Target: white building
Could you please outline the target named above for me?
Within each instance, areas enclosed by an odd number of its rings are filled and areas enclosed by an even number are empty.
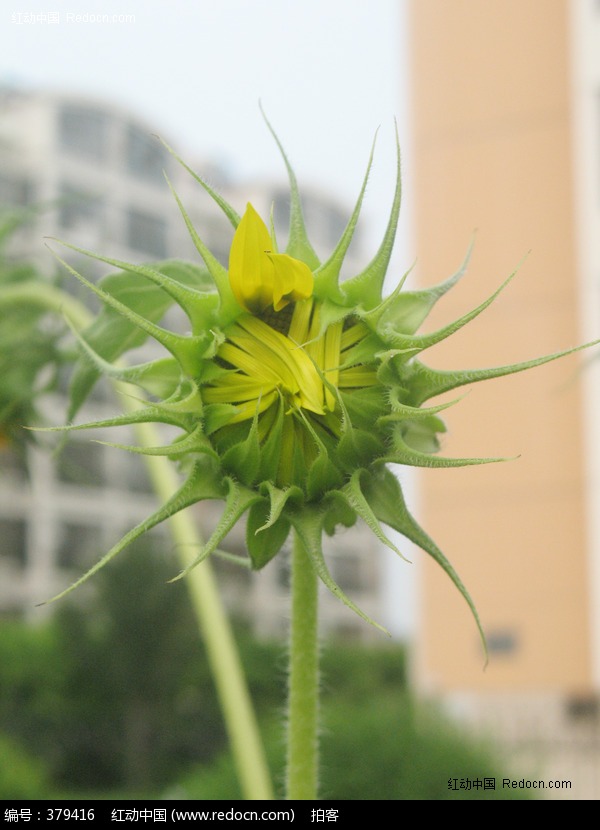
[[[55,237],[131,263],[176,258],[199,260],[164,176],[165,170],[206,244],[226,264],[233,230],[207,194],[156,138],[157,128],[110,104],[67,95],[6,90],[0,90],[0,205],[44,208],[15,236],[12,254],[36,261],[45,271],[57,267],[44,246],[43,236]],[[75,433],[57,458],[39,447],[30,450],[27,470],[5,453],[0,462],[0,614],[23,614],[31,619],[44,612],[35,606],[72,582],[130,528],[155,510],[155,501],[140,457],[93,443],[93,439],[117,440],[113,434]],[[287,559],[282,554],[259,574],[218,561],[223,589],[231,607],[253,620],[257,632],[265,636],[281,634],[287,622]],[[367,613],[380,620],[380,547],[369,531],[355,528],[328,546],[332,575]],[[233,187],[223,170],[201,163],[194,168],[241,211],[250,199],[265,216],[275,200],[277,229],[283,238],[288,191],[286,182]],[[310,192],[303,197],[307,224],[316,249],[326,254],[338,241],[350,213]],[[361,638],[372,636],[374,630],[325,592],[322,607],[323,629]],[[81,420],[93,420],[120,411],[110,391],[99,383]],[[77,255],[52,241],[52,248],[94,280],[109,270],[100,263]],[[65,418],[64,398],[48,400],[48,421],[61,425]],[[195,510],[206,532],[216,518],[213,509],[201,504]],[[67,274],[64,285],[87,301],[86,291]],[[230,542],[241,553],[244,538],[241,534]],[[164,139],[176,148],[176,141],[165,134]]]

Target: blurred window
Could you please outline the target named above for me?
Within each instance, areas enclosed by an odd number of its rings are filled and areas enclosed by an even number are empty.
[[[102,198],[69,184],[62,184],[61,189],[61,195],[59,209],[59,220],[61,227],[70,229],[82,224],[87,225],[101,226],[104,218],[104,202]]]
[[[2,540],[2,554],[20,566],[24,568],[26,560],[26,525],[24,519],[14,519],[0,518],[0,537]]]
[[[104,448],[98,444],[82,441],[73,441],[65,445],[57,458],[57,478],[64,483],[87,487],[100,487],[106,484],[103,459],[104,455]]]
[[[120,475],[119,486],[123,488],[129,493],[150,494],[154,492],[152,484],[148,474],[146,466],[142,458],[132,453],[123,453],[120,457]]]
[[[168,153],[159,140],[134,125],[130,125],[127,129],[126,140],[126,163],[128,171],[136,177],[161,185],[167,185],[162,171],[167,168],[169,157]]]
[[[373,587],[368,583],[361,559],[359,554],[340,553],[332,557],[332,576],[337,583],[343,590],[350,591],[368,591]]]
[[[13,176],[0,171],[0,205],[5,206],[25,206],[33,203],[33,194],[34,190],[33,183],[23,176]]]
[[[104,112],[93,108],[77,105],[71,105],[67,104],[60,108],[58,116],[59,120],[59,140],[62,148],[87,158],[100,161],[107,157],[108,117]]]
[[[167,227],[165,222],[161,217],[139,211],[135,209],[130,209],[127,214],[125,243],[134,250],[156,257],[165,257],[167,253]]]
[[[503,655],[509,655],[517,651],[518,645],[518,637],[514,631],[506,630],[496,630],[487,633],[487,640],[488,650],[490,654]]]
[[[98,558],[102,552],[102,545],[100,531],[97,527],[65,523],[60,526],[59,539],[56,555],[57,567],[70,570],[79,570],[85,567]]]
[[[303,212],[305,219],[309,237],[315,237],[332,246],[338,243],[345,229],[347,221],[347,215],[336,206],[326,202],[317,196],[310,194],[305,194],[302,198]],[[275,190],[273,194],[274,206],[274,220],[276,232],[283,234],[288,230],[290,215],[290,199],[289,192],[282,190]]]

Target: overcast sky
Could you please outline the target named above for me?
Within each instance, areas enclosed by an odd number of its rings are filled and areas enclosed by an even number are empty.
[[[398,118],[404,146],[407,142],[404,85],[406,50],[402,35],[405,0],[197,0],[193,3],[181,0],[66,0],[14,0],[3,4],[0,82],[90,93],[125,106],[157,127],[185,156],[212,157],[229,165],[234,176],[249,177],[281,175],[282,165],[260,115],[259,99],[282,140],[302,184],[320,186],[350,203],[358,192],[375,131],[380,126],[376,161],[364,214],[370,228],[384,222],[393,187],[394,157],[394,118]],[[98,21],[100,15],[117,16],[113,23]]]
[[[185,158],[213,158],[228,165],[237,178],[283,177],[282,163],[260,114],[259,99],[282,141],[302,185],[319,187],[350,206],[358,194],[375,131],[379,129],[375,163],[364,207],[364,241],[372,240],[373,253],[385,228],[393,193],[395,169],[394,121],[397,117],[403,153],[404,204],[410,199],[409,163],[410,155],[405,86],[407,53],[404,32],[405,0],[154,0],[9,0],[0,11],[0,82],[26,87],[82,92],[125,107],[160,131]],[[395,255],[396,270],[405,270],[414,257],[409,240],[409,212],[404,208]],[[406,629],[413,615],[409,594],[390,602],[397,609],[396,628]],[[399,562],[401,583],[407,585],[409,566]]]

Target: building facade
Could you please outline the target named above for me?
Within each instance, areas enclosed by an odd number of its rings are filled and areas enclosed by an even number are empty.
[[[36,262],[45,272],[59,267],[44,247],[44,237],[63,239],[81,247],[132,263],[176,258],[198,261],[198,256],[164,177],[168,176],[208,247],[226,265],[233,231],[212,200],[156,138],[157,128],[110,104],[70,95],[7,90],[0,91],[0,206],[35,208],[35,218],[16,234],[10,255]],[[75,433],[56,457],[41,446],[30,449],[26,466],[5,451],[0,462],[0,614],[23,614],[31,620],[46,612],[35,605],[66,587],[129,529],[156,509],[152,491],[140,457],[94,443],[94,439],[119,440],[114,436],[93,432]],[[263,636],[281,636],[287,625],[287,557],[280,556],[259,574],[216,562],[227,602]],[[379,547],[367,530],[355,530],[328,546],[332,573],[365,611],[376,616],[381,587]],[[204,162],[195,167],[222,195],[241,210],[249,199],[266,216],[276,201],[275,223],[279,238],[285,238],[288,193],[285,183],[233,184],[224,171]],[[305,198],[306,222],[324,255],[338,242],[350,212],[309,192]],[[328,594],[323,595],[323,630],[360,638],[371,636],[371,628]],[[110,389],[99,384],[80,419],[94,420],[120,411]],[[96,279],[111,269],[51,242],[54,249],[89,278]],[[45,401],[48,423],[62,424],[65,417],[65,400],[59,394]],[[196,516],[206,534],[216,521],[215,507],[197,506]],[[235,552],[243,551],[243,532],[229,540]],[[66,290],[79,291],[74,279],[66,276]],[[174,312],[168,324],[179,325]],[[158,542],[168,545],[168,538],[159,535]],[[174,147],[176,140],[163,136]]]
[[[437,368],[467,368],[509,364],[568,348],[600,337],[600,118],[600,4],[591,0],[491,0],[482,4],[466,0],[414,0],[410,5],[414,207],[420,283],[431,284],[458,267],[476,229],[475,247],[467,275],[440,307],[433,323],[452,319],[483,301],[516,269],[517,275],[488,310],[434,351],[428,361]],[[600,391],[598,349],[527,372],[476,386],[450,414],[444,454],[458,456],[504,456],[507,462],[454,470],[425,472],[419,477],[423,522],[455,567],[473,597],[488,637],[489,661],[487,667],[469,609],[438,568],[425,561],[421,570],[421,626],[414,671],[421,690],[449,700],[457,711],[488,718],[497,734],[518,736],[531,747],[570,746],[582,739],[590,761],[579,777],[595,798],[600,791]],[[568,750],[553,758],[555,772],[567,764]]]

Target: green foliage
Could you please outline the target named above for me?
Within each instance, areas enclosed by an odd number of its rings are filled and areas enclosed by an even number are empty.
[[[408,692],[380,683],[387,674],[390,680],[398,671],[397,649],[383,651],[356,650],[356,657],[365,656],[369,670],[361,672],[351,655],[342,649],[343,657],[334,659],[340,668],[349,659],[343,673],[344,689],[326,693],[322,713],[320,797],[324,802],[339,800],[531,800],[531,792],[501,789],[501,779],[508,774],[490,748],[476,743],[436,712],[419,705]],[[226,753],[209,766],[194,768],[177,785],[166,790],[163,796],[197,800],[235,800],[241,797],[236,781],[231,757]],[[281,793],[283,784],[280,772],[283,768],[285,752],[280,728],[273,722],[265,733],[267,751],[276,786]],[[496,780],[496,789],[449,789],[449,779],[481,781],[485,778]],[[371,680],[370,668],[379,669]]]
[[[97,580],[95,595],[85,597],[84,605],[64,603],[51,623],[36,630],[6,623],[0,641],[0,727],[47,763],[55,785],[69,788],[98,789],[158,786],[184,770],[191,761],[207,760],[227,743],[210,674],[183,583],[165,586],[175,568],[147,545],[132,549],[131,556]],[[143,584],[137,577],[143,568]]]
[[[166,585],[177,565],[154,545],[135,544],[129,555],[100,573],[91,590],[59,605],[51,622],[35,627],[4,621],[0,641],[0,732],[5,734],[0,751],[15,775],[0,777],[0,796],[38,798],[60,793],[60,797],[158,797],[216,799],[241,798],[215,691],[183,582]],[[333,643],[324,645],[322,656],[322,796],[340,799],[465,797],[466,793],[448,793],[448,777],[482,777],[498,774],[490,754],[472,749],[465,737],[424,716],[407,692],[405,648],[396,644],[374,647]],[[285,749],[286,648],[282,643],[256,642],[240,624],[238,641],[246,676],[267,743],[269,762],[277,790],[282,791]]]
[[[40,760],[27,753],[15,742],[0,733],[0,800],[22,800],[39,799],[49,795],[50,791],[46,770]]]
[[[59,368],[64,358],[60,345],[65,328],[61,320],[48,315],[47,310],[33,302],[14,305],[10,302],[14,292],[25,286],[31,286],[34,296],[36,284],[48,283],[31,264],[11,259],[6,252],[6,247],[14,230],[25,220],[15,215],[3,215],[0,220],[0,445],[6,441],[20,448],[31,435],[21,428],[35,424],[38,420],[36,398],[56,385]],[[9,303],[5,308],[4,301]]]
[[[494,800],[524,798],[501,788],[502,768],[490,750],[479,746],[451,725],[438,713],[423,709],[407,694],[375,693],[363,700],[358,718],[356,705],[343,701],[327,706],[323,717],[325,729],[322,744],[321,794],[324,799],[338,800]],[[496,790],[471,789],[448,790],[449,779],[468,779],[481,781],[485,778],[496,778]]]

